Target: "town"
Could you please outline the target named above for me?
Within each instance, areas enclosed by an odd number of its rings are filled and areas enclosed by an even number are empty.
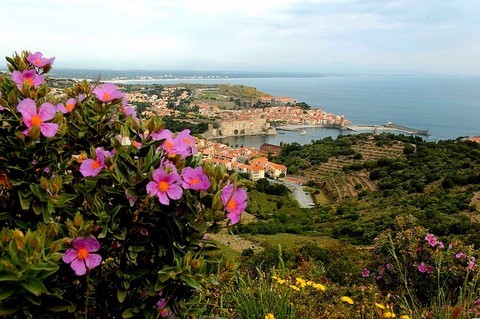
[[[196,147],[203,156],[205,161],[216,165],[223,165],[230,171],[235,171],[254,181],[267,177],[277,179],[287,176],[287,166],[270,162],[268,158],[279,154],[281,149],[279,145],[264,144],[258,149],[254,148],[234,147],[210,140],[214,138],[241,135],[276,134],[276,128],[280,125],[287,125],[296,127],[311,126],[322,126],[341,127],[349,123],[344,117],[327,112],[321,109],[312,109],[303,103],[298,103],[290,97],[274,97],[241,85],[242,90],[231,95],[224,94],[220,85],[207,87],[197,85],[193,87],[179,86],[166,86],[150,95],[146,92],[152,92],[152,88],[146,86],[137,88],[133,91],[125,87],[127,101],[137,108],[145,118],[154,114],[179,119],[193,123],[207,121],[209,129],[196,139]]]

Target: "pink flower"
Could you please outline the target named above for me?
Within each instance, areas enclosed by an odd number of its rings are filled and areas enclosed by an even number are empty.
[[[106,167],[105,164],[105,157],[109,157],[112,156],[112,153],[108,151],[104,151],[101,147],[97,147],[95,151],[96,155],[96,159],[87,159],[83,160],[81,165],[80,167],[80,171],[84,177],[92,176],[93,177],[99,174],[99,173],[102,169]]]
[[[432,273],[435,269],[433,266],[427,266],[427,273]]]
[[[25,70],[21,72],[17,71],[13,71],[12,74],[12,79],[15,83],[16,84],[18,89],[22,90],[23,85],[26,84],[31,87],[33,87],[32,86],[36,88],[40,86],[45,82],[45,78],[44,75],[38,75],[35,70]]]
[[[135,195],[130,193],[128,190],[125,190],[125,194],[129,202],[130,206],[134,206],[134,205],[138,198],[139,197]]]
[[[182,186],[184,189],[203,190],[210,188],[210,181],[208,177],[204,172],[201,166],[195,168],[187,167],[182,171],[181,175],[182,181],[183,179]]]
[[[389,270],[393,268],[393,266],[389,263],[387,263],[386,266],[387,269]]]
[[[43,58],[43,54],[40,52],[36,52],[28,55],[27,60],[35,66],[39,68],[41,68],[47,65],[52,65],[52,64],[55,59],[55,57],[49,58]]]
[[[186,129],[178,133],[174,140],[175,149],[175,153],[180,155],[184,158],[191,155],[196,153],[197,151],[195,147],[195,143],[194,139],[190,134],[190,130]]]
[[[423,261],[418,267],[418,270],[422,273],[428,272],[427,271],[427,267],[424,263]]]
[[[365,268],[362,270],[362,277],[366,278],[370,276],[370,272],[369,269]]]
[[[430,245],[430,246],[435,247],[437,244],[438,243],[436,237],[432,234],[428,233],[425,238],[425,240],[427,240]]]
[[[444,249],[445,247],[443,243],[443,242],[440,241],[438,244],[438,246],[440,249]]]
[[[126,106],[125,108],[124,106],[122,110],[126,117],[132,116],[131,117],[137,122],[139,122],[139,120],[137,116],[136,112],[134,108],[130,106]]]
[[[160,313],[161,318],[164,318],[173,319],[174,317],[173,313],[168,309],[167,304],[167,300],[163,298],[162,298],[157,302],[156,306]],[[159,296],[162,296],[162,292],[161,293],[160,291]]]
[[[65,113],[63,114],[71,112],[74,108],[76,104],[76,103],[75,99],[71,98],[66,102],[65,106],[63,103],[61,103],[57,104],[57,106],[56,111],[58,112]]]
[[[174,139],[172,132],[166,128],[161,131],[156,133],[151,134],[153,140],[164,140],[160,147],[169,155],[180,155],[184,158],[192,154],[195,154],[197,151],[195,147],[195,142],[193,138],[190,134],[190,130],[186,129],[178,133]]]
[[[37,127],[39,128],[42,134],[46,137],[54,137],[58,129],[58,124],[54,123],[46,123],[44,122],[54,118],[55,114],[55,107],[50,103],[46,102],[41,105],[37,114],[37,109],[35,101],[29,98],[23,100],[18,104],[17,109],[23,116],[23,121],[27,128],[23,133],[28,136],[32,128]]]
[[[169,129],[164,129],[159,132],[155,133],[152,133],[151,136],[153,140],[164,140],[164,142],[159,146],[168,154],[175,155],[175,146],[172,133]]]
[[[102,258],[100,255],[91,253],[100,250],[100,244],[95,237],[91,236],[92,237],[86,238],[79,237],[74,239],[72,244],[73,248],[70,248],[63,254],[62,259],[65,263],[70,264],[72,268],[77,276],[81,276],[85,274],[87,269],[92,269],[100,265]]]
[[[472,270],[474,269],[476,265],[474,261],[470,261],[468,264],[468,270]]]
[[[124,97],[124,93],[120,92],[114,84],[109,83],[105,83],[104,85],[95,87],[92,92],[94,93],[97,99],[103,102],[108,102],[116,99],[120,99]]]
[[[169,199],[177,200],[181,198],[183,191],[181,187],[180,188],[181,180],[180,176],[176,171],[168,172],[161,167],[154,171],[152,176],[153,180],[148,183],[146,187],[147,193],[151,196],[158,196],[159,202],[165,205],[169,205]]]
[[[247,194],[243,188],[239,187],[235,188],[235,190],[233,184],[229,184],[222,189],[220,197],[224,206],[226,211],[228,212],[227,216],[230,220],[233,225],[239,222],[241,214],[247,207]]]
[[[467,256],[462,252],[458,253],[454,256],[458,259],[460,259],[464,257],[465,256]]]

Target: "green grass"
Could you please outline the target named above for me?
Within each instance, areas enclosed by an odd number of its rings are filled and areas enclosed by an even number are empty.
[[[269,246],[276,247],[279,245],[288,249],[292,249],[304,243],[317,243],[320,247],[324,248],[328,248],[333,246],[340,245],[340,241],[330,237],[326,236],[320,236],[302,235],[292,234],[281,233],[273,235],[248,235],[244,237],[252,241],[258,242],[263,246]]]

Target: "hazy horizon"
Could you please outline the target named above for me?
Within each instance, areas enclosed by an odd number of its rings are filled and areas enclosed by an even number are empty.
[[[169,70],[227,71],[308,73],[480,75],[480,1],[471,0],[425,1],[403,0],[251,0],[234,1],[212,0],[201,1],[191,0],[137,0],[70,1],[52,0],[21,0],[2,3],[0,14],[0,28],[3,32],[0,54],[7,57],[17,50],[42,51],[47,57],[56,56],[55,67],[76,69]]]

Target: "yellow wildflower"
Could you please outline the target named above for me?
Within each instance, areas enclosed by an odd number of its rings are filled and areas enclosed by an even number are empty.
[[[296,284],[301,287],[304,288],[306,285],[306,281],[303,279],[299,277],[297,277],[296,280]]]
[[[275,276],[270,277],[273,279],[277,280],[280,278],[278,277],[274,275]]]
[[[269,314],[265,315],[265,319],[275,319],[275,316],[271,313],[267,313]]]
[[[392,312],[388,311],[384,313],[383,317],[386,318],[394,318],[397,316]]]
[[[379,303],[375,303],[375,306],[380,309],[385,309],[385,306],[384,305]]]
[[[412,319],[407,315],[403,315],[399,318],[402,319]]]
[[[287,280],[279,279],[276,281],[280,284],[284,284],[286,281]]]
[[[300,288],[294,285],[289,285],[290,288],[297,291],[300,291]]]
[[[340,300],[345,302],[351,305],[355,304],[354,303],[354,302],[350,297],[346,296],[342,296],[340,299]]]
[[[314,283],[313,285],[313,289],[314,288],[318,290],[325,291],[327,290],[325,286],[321,284]]]
[[[309,280],[309,281],[306,282],[306,285],[309,286],[313,286],[315,283],[314,282]]]

